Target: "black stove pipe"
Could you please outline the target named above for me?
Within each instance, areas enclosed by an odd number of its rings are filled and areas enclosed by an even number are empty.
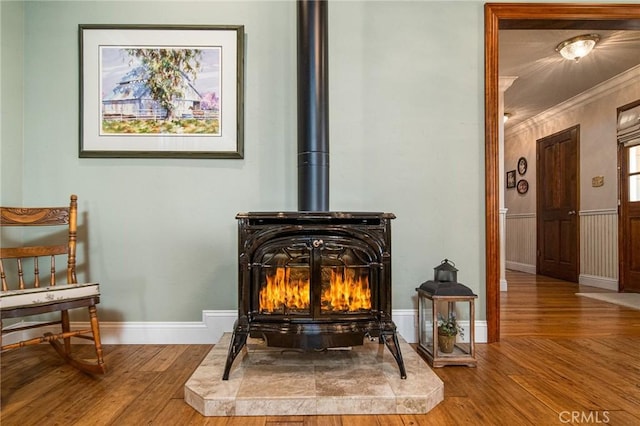
[[[329,211],[329,158],[328,93],[327,0],[299,0],[297,4],[298,22],[298,170],[298,211]]]

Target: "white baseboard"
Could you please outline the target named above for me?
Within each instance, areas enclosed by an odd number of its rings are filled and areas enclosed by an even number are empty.
[[[506,279],[500,279],[500,291],[508,291],[508,283]]]
[[[201,322],[110,322],[100,321],[101,340],[103,344],[213,344],[219,341],[223,333],[233,331],[233,326],[237,316],[237,310],[220,310],[216,311],[203,311]],[[417,322],[417,310],[411,309],[393,310],[392,316],[400,335],[409,343],[416,343],[418,339]],[[44,328],[38,330],[32,329],[3,335],[3,343],[7,344],[36,337],[43,332]],[[487,343],[487,330],[486,321],[476,321],[476,343]],[[72,322],[71,329],[88,328],[88,323],[80,322]],[[92,343],[77,338],[73,343]]]
[[[579,277],[579,284],[611,290],[617,292],[619,289],[619,285],[618,280],[606,277],[594,276],[593,275],[581,274]]]
[[[399,309],[397,310],[393,310],[392,315],[393,320],[396,325],[398,333],[409,343],[418,343],[418,312],[414,309]],[[486,343],[488,334],[486,321],[475,320],[475,343]],[[460,321],[460,324],[463,329],[468,329],[469,321]],[[465,332],[465,338],[468,338],[468,334]]]
[[[237,318],[237,310],[219,310],[217,311],[202,311],[202,322],[100,322],[101,336],[103,344],[212,344],[217,342],[224,332],[232,331],[234,323]]]
[[[527,273],[536,275],[536,265],[527,264],[510,261],[506,261],[505,264],[506,269],[508,269]]]

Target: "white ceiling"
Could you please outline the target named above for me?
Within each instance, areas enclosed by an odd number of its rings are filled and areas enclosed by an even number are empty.
[[[640,31],[622,30],[541,30],[499,30],[499,72],[501,77],[518,77],[505,93],[505,111],[512,116],[504,127],[509,128],[589,89],[631,68],[640,64]],[[577,62],[565,60],[555,51],[555,47],[562,41],[578,35],[591,33],[598,34],[601,39],[591,54]]]

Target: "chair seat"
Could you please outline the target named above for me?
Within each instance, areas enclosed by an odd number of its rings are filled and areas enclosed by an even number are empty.
[[[16,290],[0,291],[0,310],[5,310],[14,309],[20,307],[46,305],[48,304],[100,295],[99,283],[81,283],[79,284],[64,284],[45,287]]]

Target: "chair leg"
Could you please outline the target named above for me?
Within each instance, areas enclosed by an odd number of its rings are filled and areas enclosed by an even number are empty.
[[[61,321],[62,329],[63,333],[68,333],[70,330],[70,323],[68,310],[62,310],[61,313]],[[64,340],[64,349],[65,353],[69,356],[71,355],[71,341],[70,337],[62,339]]]
[[[97,309],[95,305],[88,307],[90,319],[91,329],[79,330],[69,333],[79,337],[90,338],[87,336],[81,336],[77,333],[84,334],[91,332],[96,354],[96,359],[92,361],[82,360],[71,355],[71,345],[67,345],[67,341],[71,339],[62,335],[54,335],[50,333],[45,333],[45,337],[43,340],[48,341],[58,353],[61,356],[72,366],[82,371],[93,374],[102,374],[106,372],[106,367],[104,363],[102,348],[100,339],[99,324],[97,316]],[[67,332],[70,327],[68,318],[68,314],[65,310],[67,320],[63,314],[62,320],[63,324],[62,328]],[[63,346],[59,340],[61,336],[65,342]]]
[[[88,307],[91,326],[95,348],[97,363],[104,373],[106,371],[103,358],[103,354],[100,335],[99,324],[97,313],[97,309],[95,305]]]

